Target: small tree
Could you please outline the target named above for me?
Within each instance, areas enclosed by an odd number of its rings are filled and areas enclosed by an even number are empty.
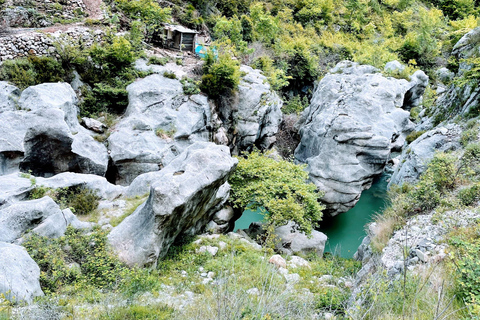
[[[229,181],[231,185],[231,201],[234,207],[243,211],[247,207],[254,210],[262,207],[266,210],[265,215],[268,226],[273,227],[284,225],[291,221],[295,222],[299,230],[309,234],[322,218],[322,211],[324,207],[317,201],[321,195],[317,190],[315,185],[307,182],[308,173],[304,171],[304,167],[285,160],[277,161],[258,152],[253,152],[245,158],[239,158],[239,163],[235,172]]]
[[[200,87],[202,91],[208,94],[211,98],[216,99],[223,95],[227,95],[237,89],[240,79],[239,62],[232,59],[231,55],[227,53],[222,53],[217,57],[214,51],[210,49],[205,58],[204,73]]]

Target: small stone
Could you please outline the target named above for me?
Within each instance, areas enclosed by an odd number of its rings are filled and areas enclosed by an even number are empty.
[[[425,253],[420,250],[417,249],[415,252],[420,261],[425,262],[427,262],[427,254],[429,253]]]
[[[246,292],[247,294],[252,295],[257,295],[257,297],[260,293],[259,289],[255,288],[250,288],[252,289],[248,289]]]
[[[289,273],[288,269],[281,267],[279,269],[278,267],[278,272],[283,275],[285,275]]]
[[[282,257],[279,255],[273,255],[269,260],[268,262],[275,265],[275,266],[279,267],[286,268],[286,260]]]
[[[218,243],[220,250],[224,250],[226,248],[227,244],[225,242],[221,241]]]
[[[213,278],[212,279],[215,277],[215,273],[211,271],[207,273],[207,277],[209,278]]]
[[[285,279],[286,279],[287,283],[296,283],[300,281],[301,279],[300,275],[296,273],[291,273],[293,274],[288,274],[284,275]]]

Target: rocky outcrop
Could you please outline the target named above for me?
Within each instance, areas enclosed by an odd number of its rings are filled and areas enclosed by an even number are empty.
[[[294,229],[295,225],[292,221],[287,224],[276,228],[274,232],[275,238],[274,237],[276,251],[287,255],[298,254],[307,255],[311,253],[314,253],[320,257],[322,257],[327,239],[326,235],[316,230],[312,230],[311,234],[308,237],[306,234]],[[266,231],[264,228],[262,223],[258,222],[252,222],[248,229],[240,230],[252,239],[258,240],[263,239]]]
[[[100,175],[105,175],[108,163],[108,159],[105,147],[96,141],[89,135],[85,133],[79,133],[73,136],[66,123],[61,120],[63,116],[63,112],[55,109],[37,110],[38,115],[42,116],[51,121],[46,121],[38,122],[36,126],[31,126],[26,132],[24,140],[25,155],[20,164],[21,171],[30,172],[36,176],[48,177],[59,173],[68,171],[80,173],[90,173]]]
[[[374,177],[382,172],[392,150],[400,150],[405,142],[405,137],[414,127],[409,118],[409,112],[402,109],[405,93],[412,87],[407,81],[384,77],[373,67],[345,61],[340,63],[325,76],[319,84],[311,100],[311,104],[303,113],[298,125],[301,141],[295,152],[296,161],[306,163],[311,181],[326,194],[321,199],[327,206],[326,213],[332,215],[348,211],[358,201],[362,191],[370,187]]]
[[[151,186],[149,198],[131,215],[111,231],[108,237],[109,241],[121,260],[131,266],[155,266],[159,257],[163,257],[177,237],[183,234],[190,234],[198,232],[211,220],[214,213],[218,211],[228,198],[229,190],[227,179],[236,166],[237,160],[231,157],[228,147],[215,145],[210,143],[200,143],[192,146],[155,175],[155,179]]]
[[[33,188],[32,182],[29,177],[20,175],[17,173],[6,175],[0,175],[0,208],[4,207],[16,202],[26,199],[29,193]]]
[[[433,117],[439,122],[455,116],[456,114],[464,115],[480,105],[480,87],[477,80],[477,83],[473,82],[460,87],[454,83],[449,86],[446,91],[439,96],[436,103],[436,107],[433,113]],[[461,77],[465,71],[470,70],[473,66],[463,59],[466,59],[480,57],[480,53],[478,49],[480,44],[480,27],[477,27],[463,36],[454,47],[452,51],[452,56],[456,58],[459,63],[459,67],[456,71],[456,76]]]
[[[24,248],[16,245],[0,242],[0,272],[0,293],[4,294],[8,300],[15,302],[24,302],[31,303],[34,297],[41,296],[43,295],[40,285],[39,279],[40,275],[40,269]]]
[[[53,189],[83,187],[93,191],[98,196],[102,199],[112,200],[122,195],[125,191],[125,187],[111,184],[103,177],[91,174],[82,174],[70,172],[64,172],[49,178],[45,178],[39,177],[35,178],[37,186],[41,186]]]
[[[422,71],[418,70],[411,76],[410,83],[410,87],[405,94],[403,103],[402,108],[409,111],[413,108],[417,107],[421,105],[423,99],[423,95],[429,83],[429,79],[427,75]]]
[[[27,231],[36,227],[46,220],[50,216],[56,214],[62,214],[61,210],[55,202],[49,197],[44,197],[40,199],[18,202],[0,210],[0,241],[7,242],[11,242],[19,238]]]
[[[71,86],[65,83],[50,83],[30,87],[24,90],[16,102],[17,88],[10,86],[0,86],[0,146],[0,175],[10,174],[20,170],[27,171],[31,170],[36,176],[50,176],[60,172],[69,171],[105,175],[108,163],[107,149],[100,143],[94,140],[88,131],[79,125],[77,118],[77,98]],[[16,105],[20,109],[16,111]]]
[[[275,135],[282,120],[282,116],[281,109],[283,102],[276,93],[272,91],[266,77],[262,75],[261,71],[242,65],[240,71],[245,73],[240,82],[237,93],[233,101],[227,103],[223,103],[219,111],[220,117],[224,123],[223,126],[228,130],[228,139],[230,143],[234,148],[234,152],[245,150],[250,150],[255,146],[260,149],[269,149],[275,141]]]
[[[327,239],[327,236],[321,232],[313,230],[310,236],[305,235],[305,233],[293,230],[293,222],[286,225],[276,228],[274,233],[277,238],[278,236],[278,241],[275,246],[277,251],[290,255],[297,254],[307,255],[311,253],[314,253],[320,257],[322,257]]]
[[[71,130],[76,130],[78,126],[77,113],[77,98],[75,92],[69,84],[65,83],[45,83],[29,87],[23,91],[18,102],[20,109],[30,111],[34,111],[46,109],[61,109],[64,113],[65,121]]]
[[[202,95],[185,96],[180,81],[166,78],[160,75],[155,74],[135,82],[128,86],[129,102],[125,116],[115,128],[108,141],[112,163],[112,167],[109,173],[109,180],[121,184],[130,184],[138,175],[148,172],[159,170],[170,162],[185,149],[196,141],[209,141],[210,136],[209,131],[211,119],[211,109],[206,97]]]
[[[16,87],[4,81],[0,81],[0,113],[6,111],[12,111],[16,110],[17,104],[18,99],[20,94],[20,90]]]
[[[404,183],[413,183],[417,181],[419,177],[427,168],[428,163],[432,160],[436,152],[454,151],[460,148],[460,142],[461,128],[457,125],[453,124],[449,124],[444,127],[438,127],[423,134],[404,149],[398,161],[398,165],[395,167],[394,172],[390,180],[389,185],[400,185]]]

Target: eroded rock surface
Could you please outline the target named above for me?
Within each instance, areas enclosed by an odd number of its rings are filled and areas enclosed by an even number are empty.
[[[5,294],[6,298],[11,301],[32,303],[34,297],[43,295],[43,292],[40,287],[39,276],[40,278],[40,270],[38,266],[23,247],[16,245],[0,242],[0,293]]]
[[[312,98],[310,106],[305,110],[299,123],[301,141],[295,152],[295,158],[300,162],[308,164],[307,168],[312,182],[326,194],[321,199],[327,206],[326,213],[333,215],[347,211],[354,206],[359,199],[362,191],[370,187],[374,177],[382,172],[392,150],[400,150],[404,143],[406,135],[414,128],[409,119],[409,112],[402,109],[405,94],[412,86],[407,81],[384,77],[373,67],[345,61],[340,63],[325,76],[319,84]]]
[[[458,125],[450,124],[444,127],[438,127],[423,134],[403,150],[399,163],[395,168],[394,172],[390,180],[389,185],[400,185],[404,183],[413,183],[417,181],[419,177],[427,168],[428,163],[432,160],[436,152],[443,152],[456,150],[461,147],[459,142],[461,133],[461,129]]]
[[[190,145],[197,141],[209,141],[209,131],[211,119],[211,112],[207,97],[200,95],[185,96],[180,81],[166,78],[158,74],[154,74],[131,84],[127,88],[129,99],[129,104],[124,117],[117,125],[108,140],[110,153],[113,163],[110,180],[123,185],[129,185],[138,175],[148,172],[160,170]]]
[[[192,146],[155,175],[150,191],[150,195],[146,202],[142,205],[131,215],[111,231],[108,238],[110,243],[120,258],[130,266],[155,266],[159,257],[163,257],[177,237],[183,234],[191,234],[200,231],[212,218],[215,213],[222,207],[229,195],[229,187],[227,179],[236,166],[237,160],[231,157],[228,147],[215,145],[211,143],[200,143]]]
[[[281,109],[283,102],[276,93],[272,91],[266,78],[260,71],[247,66],[242,65],[240,71],[246,74],[241,80],[238,89],[238,93],[233,101],[222,106],[220,110],[220,118],[224,121],[224,125],[228,130],[228,139],[237,151],[250,150],[255,146],[260,149],[269,149],[275,141],[275,135],[282,120],[282,116]]]

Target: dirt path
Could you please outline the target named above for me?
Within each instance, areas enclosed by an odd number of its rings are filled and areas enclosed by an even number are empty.
[[[102,19],[103,17],[103,13],[102,8],[103,4],[102,0],[83,0],[84,3],[86,7],[86,10],[88,14],[88,18],[96,20]]]

